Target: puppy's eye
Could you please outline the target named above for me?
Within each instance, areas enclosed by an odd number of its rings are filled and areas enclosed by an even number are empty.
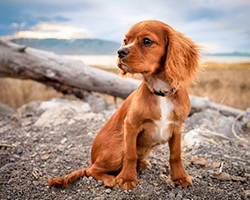
[[[123,41],[126,46],[127,44],[127,40],[125,38]]]
[[[149,46],[154,42],[148,38],[144,38],[142,42],[145,46]]]

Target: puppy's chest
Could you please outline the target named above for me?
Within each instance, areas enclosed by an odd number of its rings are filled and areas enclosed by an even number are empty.
[[[154,122],[155,124],[155,128],[151,135],[154,144],[162,144],[168,141],[170,137],[170,132],[169,125],[174,122],[169,119],[169,117],[171,113],[173,110],[173,106],[172,102],[167,99],[163,97],[159,97],[159,105],[161,116],[159,120],[155,120]]]

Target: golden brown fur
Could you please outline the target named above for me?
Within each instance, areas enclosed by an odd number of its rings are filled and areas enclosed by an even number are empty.
[[[135,188],[138,183],[137,176],[137,170],[144,169],[149,166],[149,162],[145,159],[156,145],[162,144],[168,141],[170,150],[170,159],[169,157],[171,178],[175,183],[184,187],[192,185],[192,180],[183,167],[181,159],[181,131],[182,123],[188,115],[190,107],[189,98],[186,89],[192,83],[193,77],[198,67],[198,61],[199,55],[197,46],[191,40],[162,22],[156,21],[143,21],[131,27],[127,34],[119,51],[117,62],[118,67],[122,70],[122,74],[131,73],[141,73],[144,78],[142,83],[137,90],[132,93],[101,129],[94,140],[91,153],[91,165],[86,169],[78,170],[64,177],[52,178],[48,183],[50,186],[55,185],[61,185],[66,186],[78,178],[84,176],[91,176],[104,182],[104,186],[113,188],[118,186],[127,190]],[[159,96],[153,93],[156,92],[164,92],[165,96]]]

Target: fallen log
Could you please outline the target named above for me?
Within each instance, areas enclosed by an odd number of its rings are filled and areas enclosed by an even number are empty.
[[[210,100],[208,97],[199,97],[190,95],[191,106],[191,110],[190,114],[201,111],[202,110],[207,109],[211,109],[216,110],[222,114],[228,116],[232,116],[236,117],[245,113],[245,111],[235,108],[220,104],[215,103],[211,101]]]
[[[0,77],[10,77],[22,79],[31,79],[53,87],[57,90],[64,93],[72,93],[80,98],[84,98],[84,90],[105,93],[113,96],[120,97],[124,99],[139,86],[140,81],[129,78],[122,80],[120,76],[98,69],[87,66],[80,61],[66,59],[62,56],[57,55],[53,53],[35,49],[15,44],[8,41],[0,40]],[[235,116],[241,115],[244,111],[234,108],[211,102],[208,98],[200,97],[190,96],[191,102],[191,114],[208,108],[217,110],[223,114]]]
[[[106,93],[118,97],[125,98],[139,86],[140,82],[130,78],[122,80],[120,76],[98,69],[90,67],[79,61],[67,59],[62,56],[57,55],[53,53],[22,46],[6,41],[0,40],[0,77],[10,77],[22,79],[31,79],[53,87],[57,90],[64,93],[72,93],[81,99],[83,95],[83,90],[100,92],[101,93]]]

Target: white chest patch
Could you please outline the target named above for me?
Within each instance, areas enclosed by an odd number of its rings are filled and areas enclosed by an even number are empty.
[[[155,131],[156,132],[152,133],[152,137],[155,141],[155,144],[161,144],[167,142],[170,136],[170,135],[167,130],[169,125],[170,124],[174,122],[168,120],[168,118],[173,109],[173,105],[171,101],[164,97],[159,97],[159,105],[161,112],[161,117],[159,120],[155,121],[156,126]]]

